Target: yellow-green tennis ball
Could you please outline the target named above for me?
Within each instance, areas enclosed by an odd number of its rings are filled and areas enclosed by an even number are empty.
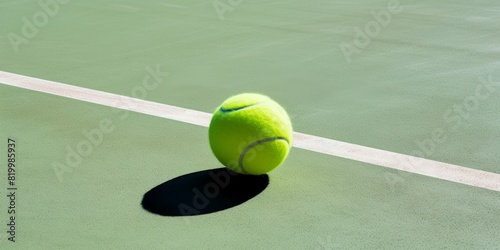
[[[292,143],[292,125],[289,117],[287,113],[279,104],[268,97],[263,95],[246,93],[234,96],[229,98],[216,110],[211,121],[209,129],[209,139],[211,148],[217,159],[229,169],[238,173],[254,175],[260,175],[269,172],[278,166],[284,161],[288,154]]]

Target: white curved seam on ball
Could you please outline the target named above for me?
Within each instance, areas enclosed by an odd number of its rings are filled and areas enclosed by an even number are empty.
[[[243,110],[257,106],[263,105],[271,102],[269,101],[263,101],[265,102],[261,102],[254,104],[246,106],[233,109],[225,109],[221,106],[219,109],[221,112],[226,113],[230,113],[238,111]]]
[[[249,150],[258,145],[263,143],[268,142],[279,140],[283,140],[286,141],[290,146],[290,143],[286,138],[282,137],[272,137],[268,138],[262,139],[252,143],[246,147],[243,151],[240,156],[239,163],[239,167],[242,172],[248,174],[247,170],[246,172],[243,166],[243,161],[246,154]]]

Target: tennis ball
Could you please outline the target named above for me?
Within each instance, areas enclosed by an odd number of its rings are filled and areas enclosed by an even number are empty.
[[[292,125],[289,117],[285,110],[276,102],[266,96],[258,94],[246,93],[231,97],[225,101],[215,112],[211,121],[209,129],[209,138],[211,149],[218,160],[229,169],[237,173],[253,175],[260,175],[269,172],[278,166],[284,161],[288,154],[292,143]]]

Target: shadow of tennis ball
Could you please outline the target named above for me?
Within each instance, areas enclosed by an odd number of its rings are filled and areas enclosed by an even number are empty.
[[[144,195],[142,202],[142,207],[146,210],[154,214],[165,216],[188,216],[208,214],[225,210],[240,205],[253,198],[265,190],[269,183],[269,178],[267,174],[257,176],[237,174],[224,168],[220,168],[192,173],[177,177],[153,188]]]

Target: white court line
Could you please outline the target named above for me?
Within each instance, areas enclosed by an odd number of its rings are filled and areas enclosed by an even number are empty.
[[[392,152],[334,140],[295,132],[293,147],[371,164],[450,181],[463,184],[495,191],[500,191],[500,174],[493,173],[407,155]],[[136,112],[201,126],[208,127],[212,114],[178,107],[109,93],[60,83],[6,72],[0,71],[0,83],[8,85],[55,95],[88,102]]]

